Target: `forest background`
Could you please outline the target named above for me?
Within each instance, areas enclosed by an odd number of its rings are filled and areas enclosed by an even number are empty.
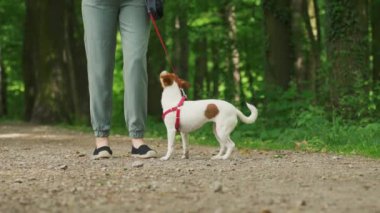
[[[240,125],[233,135],[238,147],[264,149],[290,149],[351,154],[380,157],[380,0],[184,0],[180,1],[165,1],[165,16],[158,24],[169,49],[170,57],[180,76],[190,82],[192,86],[187,92],[189,99],[220,98],[231,102],[247,113],[245,102],[253,103],[259,108],[259,117],[255,125]],[[88,85],[81,13],[81,0],[0,0],[0,110],[1,122],[22,121],[55,125],[90,131],[89,118]],[[152,28],[148,57],[149,87],[149,110],[148,137],[165,138],[165,128],[160,118],[162,111],[160,103],[161,91],[158,75],[163,70],[170,70],[160,43]],[[123,109],[122,54],[119,34],[115,68],[112,124],[114,133],[126,134]],[[192,135],[192,141],[203,144],[217,144],[208,126]]]

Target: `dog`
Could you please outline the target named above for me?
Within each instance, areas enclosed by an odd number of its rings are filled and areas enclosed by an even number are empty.
[[[161,160],[169,160],[174,150],[174,147],[176,132],[179,131],[182,139],[183,152],[182,159],[189,159],[189,154],[188,149],[189,133],[199,128],[208,122],[214,122],[213,128],[213,132],[220,145],[219,153],[210,159],[228,159],[233,151],[235,144],[231,139],[230,135],[238,123],[238,117],[243,123],[250,124],[255,122],[258,116],[258,112],[255,106],[247,103],[247,106],[251,112],[250,116],[246,116],[231,104],[225,101],[212,99],[192,101],[185,101],[186,97],[183,90],[189,88],[190,84],[186,81],[179,78],[176,74],[165,71],[160,72],[160,82],[163,89],[161,100],[163,111],[163,118],[167,131],[168,146],[166,155],[161,158]]]

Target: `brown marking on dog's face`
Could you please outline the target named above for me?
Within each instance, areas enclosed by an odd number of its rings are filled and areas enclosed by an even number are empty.
[[[172,74],[165,74],[167,75],[160,76],[161,80],[161,84],[163,88],[168,87],[166,86],[171,86],[173,84],[174,80],[173,76],[170,75]]]
[[[163,71],[162,73],[161,71],[160,77],[160,81],[162,88],[164,88],[168,86],[171,86],[173,83],[175,79],[175,78],[174,74],[170,73],[166,72],[168,71]]]
[[[206,110],[205,109],[205,114],[206,118],[211,119],[217,116],[219,112],[219,110],[216,104],[208,104]]]
[[[181,88],[186,89],[190,87],[190,84],[186,81],[182,79],[179,78],[176,74],[163,71],[162,73],[161,71],[160,78],[161,86],[164,88],[172,85],[174,81],[175,82],[176,82],[180,89]]]

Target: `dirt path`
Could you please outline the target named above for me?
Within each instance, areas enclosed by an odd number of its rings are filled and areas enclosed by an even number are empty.
[[[359,157],[345,157],[333,155],[290,152],[262,152],[251,150],[240,150],[235,152],[230,161],[215,161],[209,160],[217,148],[190,146],[190,160],[180,160],[180,150],[176,151],[174,158],[166,163],[156,159],[143,160],[143,167],[139,168],[131,167],[135,160],[129,156],[128,138],[116,136],[111,139],[115,157],[109,160],[93,161],[90,157],[93,147],[91,135],[51,127],[26,125],[4,125],[0,126],[0,212],[219,212],[380,212],[380,161]],[[162,141],[148,140],[163,156],[166,143]]]

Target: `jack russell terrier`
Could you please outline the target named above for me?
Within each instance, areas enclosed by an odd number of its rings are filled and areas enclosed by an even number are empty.
[[[228,159],[232,152],[235,146],[234,142],[231,140],[230,135],[238,123],[237,116],[243,123],[250,124],[256,121],[258,112],[255,106],[247,103],[247,105],[251,112],[251,115],[247,117],[242,112],[226,101],[210,99],[206,100],[190,101],[185,101],[186,97],[183,90],[189,87],[189,83],[181,79],[175,74],[164,71],[160,73],[160,81],[163,88],[161,103],[164,112],[162,116],[167,129],[168,145],[167,154],[160,160],[168,160],[173,153],[176,133],[178,131],[180,132],[182,139],[183,153],[182,158],[187,160],[189,156],[188,147],[189,133],[201,127],[207,122],[214,122],[213,129],[214,134],[220,145],[219,153],[210,159]]]

